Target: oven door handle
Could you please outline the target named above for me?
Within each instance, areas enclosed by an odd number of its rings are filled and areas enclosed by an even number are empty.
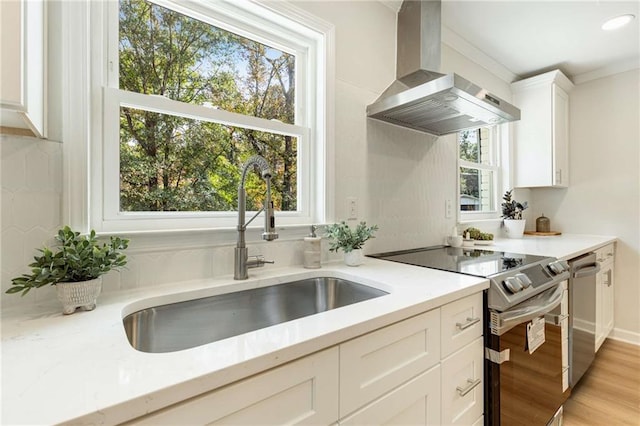
[[[562,302],[563,294],[563,288],[559,284],[557,287],[549,290],[529,300],[518,305],[512,309],[502,313],[491,311],[491,323],[490,325],[492,334],[500,336],[520,324],[524,323],[541,316],[557,307]]]

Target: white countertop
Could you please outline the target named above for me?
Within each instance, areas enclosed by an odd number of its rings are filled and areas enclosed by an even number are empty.
[[[72,421],[76,424],[114,424],[125,421],[322,349],[466,296],[488,287],[488,281],[478,278],[367,258],[364,265],[353,269],[339,263],[325,264],[320,270],[306,270],[301,267],[253,269],[249,281],[238,281],[225,277],[101,295],[96,310],[63,317],[58,301],[32,307],[30,312],[2,311],[2,333],[1,424],[55,424]],[[151,354],[137,351],[129,345],[122,324],[123,317],[137,310],[156,305],[275,284],[315,276],[331,276],[352,280],[388,291],[389,295],[186,350],[169,353]],[[615,241],[615,237],[574,235],[547,237],[526,236],[522,239],[497,239],[493,245],[480,248],[569,259]]]
[[[616,237],[610,236],[587,235],[571,234],[563,234],[556,236],[534,236],[526,235],[520,239],[496,239],[492,245],[488,246],[477,246],[476,248],[525,254],[548,256],[555,257],[559,259],[568,260],[616,241]]]
[[[2,333],[1,424],[55,424],[72,421],[76,424],[115,424],[128,420],[360,335],[482,290],[488,287],[488,280],[368,258],[363,265],[354,269],[335,262],[317,270],[306,270],[301,267],[253,269],[249,280],[239,282],[228,277],[101,295],[96,310],[63,316],[58,301],[34,307],[31,312],[2,311]],[[153,354],[136,351],[128,343],[122,323],[122,317],[139,309],[160,304],[275,284],[313,276],[331,276],[352,280],[388,291],[389,295],[270,327],[183,351]]]

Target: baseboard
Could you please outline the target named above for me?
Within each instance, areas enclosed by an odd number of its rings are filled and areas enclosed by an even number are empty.
[[[640,333],[621,329],[618,328],[614,328],[608,337],[608,338],[640,346]]]

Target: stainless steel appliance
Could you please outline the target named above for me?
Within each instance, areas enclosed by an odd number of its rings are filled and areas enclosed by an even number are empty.
[[[437,0],[425,1],[405,0],[398,13],[397,22],[397,44],[396,79],[375,102],[367,107],[367,117],[437,135],[443,135],[474,127],[504,123],[520,119],[520,110],[514,106],[458,75],[453,73],[445,74],[439,72],[441,59],[441,2]]]
[[[569,333],[570,351],[570,367],[571,387],[575,386],[594,360],[595,356],[595,344],[596,336],[595,332],[596,316],[596,276],[600,269],[595,253],[589,253],[569,261],[571,277],[569,281],[570,307]]]
[[[491,286],[485,293],[485,425],[548,425],[561,412],[562,406],[571,391],[563,384],[562,377],[568,367],[562,362],[562,348],[563,342],[561,328],[562,318],[558,318],[554,310],[560,305],[563,297],[563,282],[569,278],[568,264],[555,258],[484,250],[447,247],[430,247],[417,249],[371,255],[375,258],[488,278]],[[529,350],[528,337],[532,332],[530,328],[533,323],[545,330],[545,341],[535,350]]]

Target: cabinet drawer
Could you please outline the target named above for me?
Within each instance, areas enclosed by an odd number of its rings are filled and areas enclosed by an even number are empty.
[[[473,341],[483,333],[483,322],[482,293],[478,293],[450,303],[441,308],[441,357],[444,358]]]
[[[614,244],[612,243],[598,249],[593,252],[596,254],[596,258],[598,262],[605,262],[609,260],[613,260],[615,252],[614,251]]]
[[[436,309],[357,338],[340,345],[340,418],[348,414],[430,368],[439,362],[440,354],[440,310]]]
[[[436,366],[385,395],[381,398],[363,408],[340,422],[340,425],[440,425],[440,385],[441,379],[440,366]]]
[[[479,337],[469,345],[442,361],[441,367],[442,371],[442,406],[441,419],[443,424],[468,425],[476,421],[483,413],[484,407],[483,370],[483,338]]]
[[[338,386],[338,348],[334,347],[303,358],[175,405],[132,421],[128,425],[186,425],[227,424],[331,424],[338,420],[338,396],[335,391]]]

